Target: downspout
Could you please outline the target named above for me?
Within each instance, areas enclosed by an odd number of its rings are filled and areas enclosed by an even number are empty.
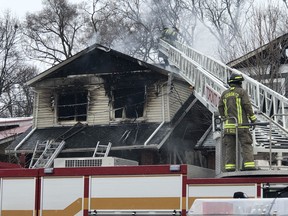
[[[19,142],[19,143],[14,149],[15,153],[18,149],[18,147],[19,149],[21,145],[33,134],[37,127],[38,113],[37,102],[38,104],[39,98],[39,94],[35,91],[33,92],[37,95],[36,99],[37,98],[35,102],[34,100],[34,109],[33,109],[35,112],[35,117],[33,113],[33,120],[32,122],[34,123],[34,127],[33,128],[21,142]]]
[[[34,91],[37,96],[36,98],[37,98],[36,102],[35,100],[34,103],[35,109],[34,107],[35,112],[35,116],[33,115],[35,117],[35,121],[33,121],[34,123],[34,128],[37,128],[38,118],[38,112],[39,98],[39,93],[35,91]]]
[[[21,139],[21,141],[14,149],[14,151],[17,151],[20,146],[33,134],[36,129],[36,127],[34,127],[22,141]]]

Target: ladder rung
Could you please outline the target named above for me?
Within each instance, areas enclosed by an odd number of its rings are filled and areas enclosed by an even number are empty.
[[[102,155],[105,155],[105,153],[101,152],[96,152],[95,155],[100,155],[98,156]]]

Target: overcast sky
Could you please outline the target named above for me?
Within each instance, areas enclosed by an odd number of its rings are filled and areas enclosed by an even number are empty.
[[[0,0],[0,11],[3,15],[3,12],[7,9],[11,11],[12,15],[21,19],[25,17],[25,15],[27,12],[31,12],[40,11],[42,8],[42,0]],[[80,0],[68,0],[68,2],[80,2]]]
[[[19,18],[20,19],[24,19],[27,12],[34,12],[39,11],[43,8],[42,4],[42,0],[0,0],[0,11],[2,15],[5,10],[10,10],[12,15]],[[217,58],[216,49],[211,49],[211,47],[213,47],[217,46],[217,44],[215,40],[211,40],[211,36],[209,32],[205,29],[202,28],[197,31],[196,32],[197,36],[200,34],[201,37],[197,37],[200,41],[196,40],[195,42],[195,46],[194,48],[202,52],[203,53],[213,57]],[[82,0],[68,0],[68,2],[79,2]],[[204,47],[203,45],[203,41],[206,41]]]
[[[3,12],[8,9],[11,11],[12,15],[18,17],[18,18],[22,18],[25,16],[26,12],[32,12],[36,11],[41,10],[42,6],[42,0],[0,0],[0,4],[1,12]]]

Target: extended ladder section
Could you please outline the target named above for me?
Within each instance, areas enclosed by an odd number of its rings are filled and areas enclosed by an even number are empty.
[[[64,147],[65,143],[65,140],[71,137],[79,132],[85,128],[87,126],[80,123],[77,123],[62,134],[56,138],[54,139],[47,140],[43,142],[37,142],[37,143],[34,149],[32,157],[30,163],[29,168],[47,168],[51,167],[53,163],[55,158],[57,157]]]
[[[93,157],[107,157],[110,151],[112,143],[110,142],[106,145],[100,144],[100,141],[98,141],[94,152],[93,155]]]
[[[255,139],[254,142],[254,150],[255,154],[262,153],[270,154],[270,167],[271,169],[271,164],[274,159],[277,160],[277,167],[281,164],[283,159],[288,158],[288,99],[280,94],[257,81],[247,75],[220,62],[204,55],[186,45],[176,42],[172,45],[160,39],[159,46],[159,52],[167,56],[171,68],[174,66],[178,69],[176,73],[186,80],[189,84],[193,85],[195,97],[206,107],[213,113],[217,110],[219,100],[222,92],[228,88],[227,81],[231,74],[235,72],[243,75],[244,79],[243,88],[247,90],[258,119],[263,122],[269,122],[270,125],[266,126],[257,126],[254,132]],[[276,157],[273,159],[273,157],[275,152]]]

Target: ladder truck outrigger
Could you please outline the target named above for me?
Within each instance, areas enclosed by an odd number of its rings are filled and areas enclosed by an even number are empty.
[[[288,167],[285,163],[288,157],[288,102],[287,98],[257,81],[249,76],[220,62],[197,51],[190,47],[183,44],[178,41],[173,42],[173,45],[164,40],[160,40],[159,45],[159,51],[162,55],[166,56],[170,65],[166,68],[173,68],[171,71],[179,75],[193,86],[195,97],[210,110],[213,115],[212,123],[213,129],[213,136],[215,141],[216,155],[216,173],[217,177],[252,175],[267,175],[276,174],[283,175],[287,171]],[[227,81],[232,73],[236,73],[240,74],[244,77],[243,88],[247,90],[258,120],[257,126],[253,133],[253,149],[257,159],[255,162],[259,169],[251,172],[240,171],[241,160],[238,147],[236,151],[236,159],[238,158],[236,165],[236,171],[227,173],[223,171],[223,161],[222,161],[224,149],[221,145],[221,127],[222,123],[217,114],[218,103],[222,92],[228,88]]]

